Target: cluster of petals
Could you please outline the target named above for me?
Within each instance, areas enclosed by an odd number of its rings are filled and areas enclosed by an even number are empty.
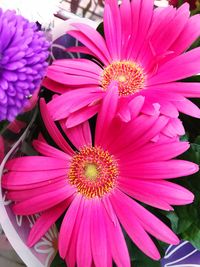
[[[0,8],[0,41],[1,39],[0,51],[1,55],[0,60],[1,73],[0,82],[0,120],[6,120],[13,121],[15,118],[23,109],[32,95],[40,85],[45,74],[48,63],[46,61],[49,55],[49,43],[46,39],[44,32],[38,31],[38,27],[36,23],[32,23],[20,15],[16,15],[15,11],[8,10],[4,12]]]
[[[109,85],[113,82],[117,84],[119,93],[123,86],[127,92],[119,94],[118,113],[122,120],[130,121],[132,112],[138,111],[147,114],[152,114],[151,103],[158,103],[162,114],[176,120],[180,112],[199,118],[200,114],[200,109],[187,98],[200,96],[199,84],[194,82],[186,82],[181,80],[200,73],[200,47],[187,51],[193,42],[200,36],[200,15],[190,16],[189,6],[187,2],[177,9],[172,6],[153,9],[153,0],[123,0],[120,6],[114,0],[106,0],[103,24],[104,28],[104,38],[98,31],[83,23],[71,22],[72,29],[67,33],[81,42],[82,46],[69,48],[69,51],[88,54],[91,58],[65,59],[56,60],[49,66],[44,84],[47,88],[53,91],[56,95],[48,105],[51,115],[55,121],[64,120],[68,128],[77,125],[91,117],[98,112]],[[130,90],[126,88],[127,83],[134,86]],[[131,80],[129,74],[133,74]]]
[[[58,245],[60,256],[65,259],[68,267],[78,266],[83,267],[88,266],[112,266],[112,260],[120,267],[130,267],[130,258],[121,226],[137,246],[147,255],[153,259],[158,260],[160,256],[159,252],[149,235],[167,243],[177,244],[180,240],[166,225],[137,201],[165,210],[173,210],[172,205],[181,205],[193,202],[193,194],[186,189],[167,180],[192,174],[198,170],[197,165],[188,161],[173,159],[188,149],[189,144],[172,138],[156,142],[152,141],[166,126],[169,119],[159,113],[153,115],[139,114],[129,122],[125,123],[117,115],[118,103],[119,99],[117,91],[111,87],[105,94],[97,119],[94,140],[93,140],[88,120],[72,128],[66,128],[65,123],[59,122],[70,143],[66,140],[52,119],[45,101],[41,99],[40,108],[42,117],[47,130],[56,147],[49,145],[42,136],[33,142],[34,149],[41,155],[35,156],[27,156],[9,160],[5,167],[7,171],[3,176],[2,185],[8,191],[7,197],[14,201],[13,208],[14,213],[20,215],[41,214],[29,234],[28,245],[33,246],[57,220],[63,213],[64,215],[59,235]],[[91,168],[91,161],[87,166],[87,160],[81,151],[86,149],[93,151],[104,151],[89,160],[94,160],[101,165],[101,161],[104,156],[103,167],[111,167],[111,174],[106,176],[101,171],[101,191],[96,190],[97,182],[94,164]],[[78,172],[79,178],[78,182],[73,173],[77,174],[77,170],[71,168],[78,157],[78,162],[85,160],[87,169]]]

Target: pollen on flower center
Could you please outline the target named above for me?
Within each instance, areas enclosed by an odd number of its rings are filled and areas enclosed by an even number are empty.
[[[76,187],[77,191],[87,198],[101,197],[110,192],[114,188],[116,184],[116,180],[118,176],[118,165],[116,161],[113,156],[109,154],[109,152],[104,150],[100,147],[94,147],[84,146],[72,159],[71,164],[69,170],[68,176],[69,178],[69,182]]]
[[[143,70],[137,63],[129,61],[116,61],[111,64],[105,68],[102,74],[102,78],[101,83],[103,90],[107,90],[109,86],[112,81],[116,81],[118,84],[119,95],[122,96],[127,96],[135,93],[139,91],[144,88],[145,76]]]
[[[85,175],[88,179],[92,180],[96,180],[96,179],[98,175],[98,170],[96,165],[94,164],[88,163],[87,165],[86,163],[85,171]]]

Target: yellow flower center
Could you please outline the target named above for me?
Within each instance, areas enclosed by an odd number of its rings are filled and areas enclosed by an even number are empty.
[[[112,81],[116,81],[118,84],[119,95],[122,96],[126,96],[131,95],[139,91],[144,88],[145,76],[142,68],[137,63],[129,61],[117,61],[115,62],[114,62],[108,66],[103,70],[101,83],[103,90],[107,90],[109,86]]]
[[[118,165],[116,161],[112,155],[110,155],[108,151],[106,151],[99,147],[92,147],[86,146],[81,149],[72,159],[68,175],[71,185],[75,186],[78,192],[84,196],[88,198],[101,197],[110,192],[114,188],[116,184],[116,180],[118,176]]]
[[[85,170],[85,175],[88,179],[92,180],[96,180],[97,176],[98,176],[98,172],[97,167],[95,164],[90,164],[90,163],[86,165]]]

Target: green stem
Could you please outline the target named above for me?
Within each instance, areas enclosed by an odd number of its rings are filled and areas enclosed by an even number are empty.
[[[9,121],[1,121],[0,124],[0,135],[1,135],[6,131],[8,124],[9,126]]]
[[[178,0],[178,7],[179,7],[183,4],[183,0]]]

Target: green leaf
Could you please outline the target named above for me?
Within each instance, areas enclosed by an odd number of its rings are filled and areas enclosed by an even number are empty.
[[[147,261],[131,261],[131,267],[148,267],[146,266],[151,267],[159,267],[161,266],[160,262],[149,260],[145,260]]]
[[[65,261],[63,261],[60,257],[58,253],[57,254],[55,258],[54,258],[53,262],[52,262],[50,267],[66,267],[66,265]]]
[[[151,259],[148,257],[135,246],[133,244],[133,256],[131,260],[131,266],[136,267],[160,267],[160,261],[155,261]]]
[[[178,206],[174,207],[174,211],[167,215],[171,222],[174,230],[177,233],[181,239],[190,241],[196,248],[200,249],[200,193],[199,195],[200,189],[200,172],[192,175],[188,177],[183,179],[179,179],[175,180],[175,182],[190,190],[195,196],[194,202],[192,204],[183,206]],[[192,143],[190,149],[179,158],[186,160],[192,161],[198,164],[200,163],[200,135],[197,135],[194,139],[194,143]],[[188,134],[191,136],[191,132]]]
[[[198,249],[200,249],[200,227],[198,225],[194,224],[186,231],[185,231],[183,235],[182,235],[184,240],[187,240],[191,242],[193,246],[197,248]]]
[[[179,219],[176,213],[174,212],[168,212],[166,215],[169,220],[170,220],[172,229],[175,233],[176,232],[178,227],[178,223]]]
[[[187,133],[179,138],[181,139],[179,140],[184,141],[188,141],[189,139],[189,137]]]
[[[192,224],[192,220],[189,218],[184,218],[178,221],[178,223],[177,232],[176,230],[177,234],[178,234],[182,233],[189,229],[189,228]]]
[[[200,46],[200,38],[198,38],[192,45],[189,49],[190,50]],[[194,15],[200,12],[200,10],[199,9],[195,9],[197,10],[192,11],[193,16]]]
[[[126,235],[126,240],[128,247],[131,260],[131,266],[136,267],[160,267],[160,261],[155,261],[151,259],[147,256],[139,249],[137,248],[130,238]],[[164,247],[167,245],[159,241],[159,245]],[[158,243],[157,244],[158,246]]]
[[[194,142],[195,144],[199,144],[200,145],[200,136],[197,136]],[[200,151],[200,146],[199,147],[199,153]]]
[[[178,0],[178,7],[179,7],[183,4],[183,0]]]
[[[8,125],[9,123],[9,121],[5,120],[4,121],[0,121],[0,136],[2,134]]]
[[[104,29],[103,22],[102,22],[98,25],[97,30],[104,38]]]

